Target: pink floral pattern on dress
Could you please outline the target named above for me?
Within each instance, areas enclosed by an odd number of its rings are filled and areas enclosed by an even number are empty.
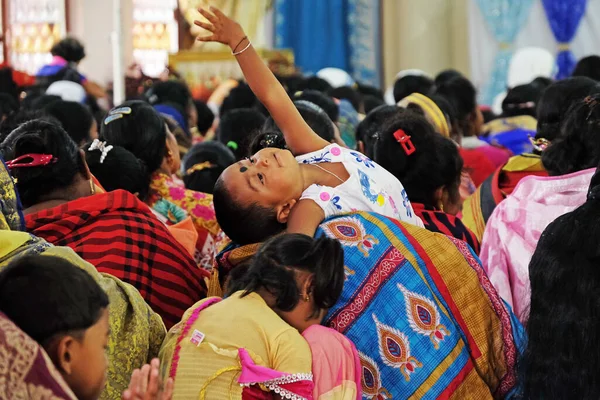
[[[169,190],[170,195],[172,199],[172,200],[176,200],[176,201],[185,199],[185,190],[184,188],[176,187],[170,187]]]
[[[192,211],[192,215],[199,218],[208,219],[214,216],[214,210],[210,207],[204,206],[199,204],[194,207]]]

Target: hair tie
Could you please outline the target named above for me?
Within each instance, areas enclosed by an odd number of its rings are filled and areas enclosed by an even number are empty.
[[[400,129],[396,130],[393,135],[396,140],[402,147],[406,155],[408,156],[412,154],[417,150],[411,140],[411,136],[407,135],[404,130]]]
[[[543,152],[551,143],[550,141],[544,138],[539,138],[537,139],[533,138],[530,134],[529,139],[529,140],[535,150],[539,152]]]
[[[186,171],[185,175],[190,175],[195,172],[201,171],[205,169],[212,168],[216,167],[217,166],[208,161],[204,161],[206,162],[199,163],[194,165],[188,169]]]
[[[234,141],[230,141],[225,145],[235,151],[236,150],[238,149],[238,144]]]
[[[33,167],[45,166],[51,163],[56,163],[59,159],[50,154],[29,153],[20,156],[12,160],[5,162],[8,169],[22,168]],[[25,162],[23,161],[30,159],[32,161]]]
[[[109,151],[113,149],[115,147],[111,145],[107,146],[107,142],[105,141],[101,141],[98,139],[94,139],[94,140],[91,145],[88,149],[88,151],[92,151],[97,150],[101,151],[100,164],[102,164],[106,157]]]

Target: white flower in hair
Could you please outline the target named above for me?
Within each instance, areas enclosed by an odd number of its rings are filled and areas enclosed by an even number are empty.
[[[88,150],[88,151],[92,151],[97,150],[101,151],[100,163],[102,164],[106,157],[109,151],[113,149],[113,148],[112,144],[107,146],[107,142],[105,141],[101,141],[98,139],[94,139],[94,140]]]

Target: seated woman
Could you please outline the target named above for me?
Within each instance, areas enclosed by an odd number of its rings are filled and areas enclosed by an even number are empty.
[[[597,233],[600,225],[600,174],[597,169],[591,181],[586,202],[575,210],[560,217],[548,225],[541,236],[529,265],[529,274],[531,282],[531,305],[527,326],[528,344],[521,365],[525,399],[593,399],[600,398],[600,383],[596,377],[600,366],[598,343],[593,339],[600,333],[598,324],[600,288],[598,269],[599,250]]]
[[[326,217],[358,209],[372,211],[421,226],[423,222],[415,216],[409,201],[402,194],[404,190],[402,184],[386,170],[359,153],[328,142],[317,135],[304,120],[283,88],[253,48],[239,25],[221,13],[213,14],[205,10],[200,11],[211,23],[196,21],[198,25],[210,31],[212,35],[198,40],[219,42],[229,45],[233,51],[239,42],[244,50],[235,54],[238,62],[251,88],[268,110],[277,126],[281,128],[290,151],[267,148],[227,168],[217,182],[214,192],[215,213],[223,230],[235,243],[246,244],[264,240],[268,237],[286,230],[291,233],[302,233],[312,236],[320,222]]]
[[[474,234],[465,227],[456,215],[461,211],[461,200],[459,190],[463,163],[456,144],[449,139],[435,132],[426,119],[410,109],[401,111],[383,127],[374,145],[374,160],[402,182],[417,216],[423,220],[426,229],[448,235],[467,242],[475,252],[479,254],[479,243]]]
[[[498,205],[488,221],[483,239],[480,257],[492,283],[506,302],[510,304],[521,321],[526,321],[529,308],[530,289],[529,284],[529,263],[541,234],[548,224],[558,217],[575,209],[585,202],[585,195],[594,171],[592,168],[600,163],[600,94],[595,94],[575,103],[568,112],[561,129],[561,137],[553,141],[542,154],[542,162],[550,177],[531,176],[521,180],[511,195]]]
[[[513,157],[492,174],[463,205],[462,218],[465,225],[476,234],[478,241],[482,240],[486,224],[496,206],[513,192],[520,180],[529,175],[540,176],[547,176],[539,155],[547,145],[560,135],[560,125],[565,118],[568,110],[573,103],[582,99],[588,95],[600,91],[595,81],[585,78],[569,78],[552,84],[545,91],[539,102],[537,109],[537,132],[534,143],[536,149],[534,154],[526,153]]]
[[[342,290],[344,279],[343,251],[338,241],[326,238],[315,239],[299,234],[284,234],[271,239],[263,245],[254,257],[248,270],[229,284],[229,296],[225,299],[211,298],[197,304],[186,313],[181,325],[170,331],[161,351],[165,375],[175,379],[174,398],[227,399],[234,397],[268,398],[266,392],[288,398],[321,398],[355,399],[360,397],[359,364],[353,344],[338,333],[319,325],[328,308],[335,304]]]
[[[186,189],[184,183],[174,175],[180,170],[180,159],[177,141],[168,129],[162,117],[149,104],[139,101],[128,101],[111,110],[102,125],[100,134],[101,140],[106,141],[106,146],[121,146],[145,164],[148,176],[144,181],[149,187],[147,196],[140,199],[160,214],[171,224],[176,224],[190,216],[198,233],[196,261],[206,268],[210,268],[215,251],[215,240],[220,240],[222,233],[216,221],[211,195]]]
[[[133,195],[124,191],[117,191],[97,194],[83,153],[62,128],[42,120],[33,120],[22,125],[10,134],[0,147],[13,176],[23,205],[27,231],[45,239],[56,245],[65,245],[71,247],[85,260],[95,265],[98,271],[111,274],[136,287],[154,310],[158,312],[169,327],[179,320],[187,308],[204,297],[206,291],[203,279],[208,274],[198,268],[191,256],[174,238],[160,221],[154,217],[146,206]]]

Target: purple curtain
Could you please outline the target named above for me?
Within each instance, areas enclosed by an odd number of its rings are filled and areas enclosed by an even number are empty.
[[[576,64],[576,60],[573,54],[569,49],[569,45],[576,33],[578,27],[586,9],[587,0],[542,0],[543,6],[552,31],[559,44],[559,51],[557,58],[558,72],[556,78],[562,79],[570,76]]]

